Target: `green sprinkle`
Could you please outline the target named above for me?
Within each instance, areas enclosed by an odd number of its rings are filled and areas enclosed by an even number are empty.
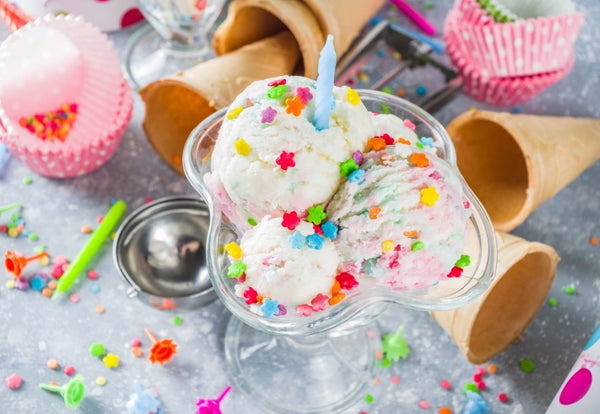
[[[23,179],[23,184],[28,185],[32,183],[32,179],[30,177],[26,177],[24,178]]]
[[[19,220],[21,218],[19,214],[18,213],[14,213],[10,216],[10,220],[14,222],[15,221]]]
[[[470,265],[471,263],[470,257],[469,255],[465,255],[463,254],[457,261],[455,264],[455,266],[462,268],[464,268]]]
[[[425,8],[429,9],[433,9],[434,7],[433,3],[431,1],[427,1],[425,4]]]
[[[417,241],[412,244],[411,249],[413,251],[417,251],[421,250],[425,247],[423,242],[421,241]]]
[[[248,218],[247,222],[252,226],[256,226],[257,225],[257,221],[253,218]]]
[[[467,383],[464,387],[465,392],[469,391],[477,393],[481,392],[480,391],[476,384],[471,383]]]
[[[28,237],[29,240],[33,241],[37,241],[39,238],[39,236],[35,233],[29,233],[27,237]]]
[[[365,402],[369,404],[373,403],[374,399],[374,398],[371,394],[367,394],[364,398]]]
[[[237,262],[232,264],[228,267],[228,273],[227,273],[229,278],[237,278],[241,276],[245,272],[246,268],[247,268],[245,264],[241,262]]]
[[[276,99],[279,98],[285,93],[286,89],[286,85],[282,84],[283,85],[278,85],[271,88],[269,90],[267,93],[267,96],[272,99]]]
[[[535,365],[532,360],[528,359],[522,359],[520,362],[520,369],[525,372],[530,373],[534,371],[535,367]]]
[[[416,142],[416,144],[415,144],[418,148],[422,150],[424,149],[424,145],[420,142]]]
[[[549,306],[554,307],[558,306],[558,300],[554,297],[550,297],[548,300],[548,302]]]
[[[17,225],[13,222],[10,222],[6,224],[6,225],[8,229],[15,228],[16,228]]]
[[[387,368],[391,366],[391,361],[389,359],[385,358],[382,361],[382,366]]]
[[[173,323],[176,325],[181,325],[182,322],[182,318],[179,316],[174,316],[173,319]]]
[[[320,225],[327,216],[327,214],[325,213],[322,205],[315,205],[317,206],[312,206],[308,208],[308,215],[306,220],[316,225]]]
[[[98,357],[102,356],[106,353],[104,345],[101,343],[94,343],[90,346],[89,351],[93,356]]]
[[[385,87],[381,89],[381,91],[388,94],[392,94],[392,92],[391,88],[387,87]]]
[[[576,290],[574,286],[572,285],[568,285],[570,286],[566,286],[564,290],[566,294],[572,295],[576,293]]]
[[[349,159],[345,161],[340,163],[340,173],[343,177],[347,177],[350,173],[359,168],[354,159],[353,158],[349,158]]]
[[[47,250],[47,245],[45,245],[35,246],[34,251],[36,253],[41,253]]]
[[[389,114],[391,113],[391,109],[390,108],[387,104],[383,103],[381,105],[382,113],[385,114]]]

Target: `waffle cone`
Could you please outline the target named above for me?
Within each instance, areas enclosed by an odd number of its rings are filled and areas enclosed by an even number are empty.
[[[139,91],[146,107],[146,113],[143,124],[147,138],[166,164],[180,174],[184,175],[181,159],[184,144],[193,128],[205,118],[219,109],[228,106],[239,93],[252,82],[257,80],[291,73],[300,57],[295,39],[288,31],[245,46],[233,52],[199,64],[187,70],[151,83]]]
[[[497,231],[510,231],[520,224],[544,201],[550,198],[600,158],[600,120],[587,118],[557,117],[515,114],[473,110],[464,113],[456,118],[448,125],[447,130],[456,147],[458,166],[463,176],[484,205]]]
[[[496,233],[498,248],[497,275],[486,293],[476,300],[462,307],[447,311],[431,312],[432,317],[443,329],[447,331],[460,350],[472,364],[482,364],[506,349],[526,330],[543,304],[554,279],[559,258],[554,249],[546,244],[528,241],[508,233]]]
[[[218,28],[212,41],[217,55],[228,53],[242,46],[287,29],[293,34],[299,44],[302,57],[302,65],[296,71],[314,79],[317,75],[319,54],[328,33],[334,36],[334,45],[338,58],[344,53],[361,30],[383,4],[385,0],[375,0],[367,2],[359,0],[330,0],[326,1],[314,0],[235,0],[230,3],[226,20]]]

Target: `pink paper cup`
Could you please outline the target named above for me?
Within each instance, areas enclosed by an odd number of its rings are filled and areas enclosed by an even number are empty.
[[[132,104],[131,89],[123,77],[119,59],[111,41],[95,27],[84,21],[81,17],[48,15],[28,24],[13,34],[0,45],[0,62],[11,61],[10,65],[0,65],[0,119],[4,127],[0,131],[0,138],[7,146],[13,155],[37,173],[51,177],[72,177],[85,174],[100,167],[114,154],[124,130],[131,117]],[[77,105],[77,117],[64,141],[42,139],[18,124],[21,118],[58,110],[64,103]]]
[[[458,19],[465,23],[477,26],[483,26],[493,24],[495,23],[494,18],[488,14],[486,10],[482,8],[476,0],[456,0],[452,10],[454,12]]]

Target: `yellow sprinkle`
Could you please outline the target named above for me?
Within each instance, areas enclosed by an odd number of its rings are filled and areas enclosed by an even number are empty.
[[[359,72],[357,76],[361,82],[368,82],[369,78],[367,74],[363,72]]]
[[[15,287],[15,280],[11,279],[9,280],[7,280],[5,286],[9,289],[14,289]]]
[[[348,88],[347,93],[347,98],[351,104],[356,106],[357,105],[360,103],[360,98],[358,93],[354,90],[350,88]]]
[[[420,190],[421,196],[421,197],[420,201],[428,206],[432,207],[435,203],[438,200],[439,196],[435,188],[433,187],[427,187],[429,188],[422,189]]]
[[[43,266],[47,266],[50,262],[50,258],[47,256],[42,256],[39,260],[40,264]]]
[[[234,108],[227,112],[227,119],[231,120],[237,118],[243,110],[244,108],[240,106],[235,108]]]
[[[98,376],[95,381],[97,385],[101,386],[105,385],[107,381],[106,377],[102,376]]]
[[[391,251],[395,248],[395,244],[393,241],[389,240],[384,240],[381,245],[384,252],[387,252]]]
[[[225,249],[233,259],[240,259],[242,255],[242,251],[240,246],[234,241],[233,241],[225,245]]]
[[[398,52],[394,52],[392,55],[395,59],[400,60],[402,60],[402,55]]]
[[[251,148],[243,138],[240,138],[234,143],[237,153],[244,156],[248,156],[251,150]]]
[[[119,362],[119,358],[116,354],[109,353],[105,356],[104,356],[102,360],[105,364],[107,368],[114,368],[118,366]]]
[[[15,227],[13,227],[8,229],[8,233],[9,237],[16,238],[19,234],[18,229]]]

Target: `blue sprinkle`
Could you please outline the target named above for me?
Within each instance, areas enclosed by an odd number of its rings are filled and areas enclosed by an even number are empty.
[[[432,137],[421,137],[420,140],[421,143],[425,146],[433,148],[434,141]]]
[[[383,56],[385,55],[385,51],[381,49],[378,49],[377,51],[377,55],[379,56]]]
[[[348,179],[351,182],[356,182],[360,184],[364,181],[365,171],[361,169],[356,169],[349,174]]]
[[[426,86],[420,85],[418,87],[417,85],[416,91],[415,89],[417,95],[420,96],[425,96],[427,92]]]
[[[262,306],[259,308],[265,315],[265,316],[269,318],[275,314],[280,312],[280,311],[277,300],[272,300],[268,298],[264,298]]]
[[[289,241],[291,247],[295,249],[301,249],[305,247],[306,241],[306,237],[302,235],[303,234],[296,230],[293,234],[288,237],[288,241]]]
[[[37,275],[29,281],[32,289],[37,291],[41,291],[46,285],[46,281],[43,278],[38,275]]]
[[[512,113],[519,114],[517,113],[521,113],[521,108],[517,106],[518,107],[513,107],[512,109]]]
[[[308,243],[308,247],[316,250],[320,250],[323,246],[325,239],[324,237],[317,233],[315,233],[306,237],[307,243]]]
[[[338,234],[338,227],[331,221],[329,220],[320,226],[323,232],[324,236],[330,239],[336,239]]]
[[[31,232],[31,231],[27,229],[23,229],[23,231],[21,233],[22,236],[27,237],[28,237]]]
[[[23,218],[19,218],[13,221],[15,225],[25,225],[26,223]]]
[[[91,289],[92,293],[95,293],[96,294],[100,292],[100,290],[101,290],[99,285],[95,284],[93,284],[90,289]]]
[[[491,413],[489,405],[483,398],[480,394],[470,391],[466,391],[468,399],[463,411],[464,414],[487,414]]]

